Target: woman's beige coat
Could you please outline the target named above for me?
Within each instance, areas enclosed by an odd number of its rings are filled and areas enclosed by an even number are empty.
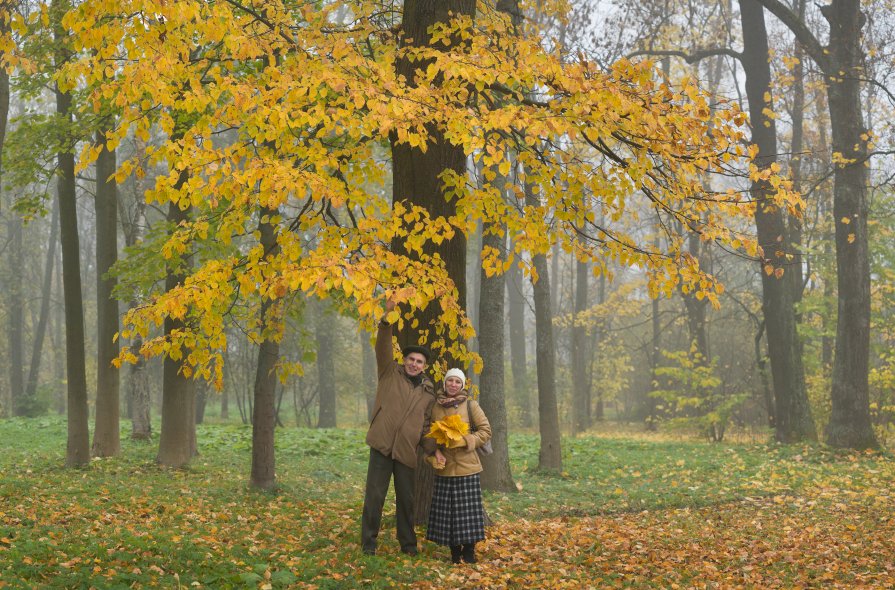
[[[475,449],[483,445],[491,439],[492,433],[489,421],[477,402],[469,398],[455,407],[443,407],[437,403],[432,407],[431,422],[435,422],[453,414],[458,414],[466,422],[470,424],[470,432],[464,436],[465,446],[445,449],[441,449],[446,459],[446,466],[441,470],[435,470],[436,475],[448,477],[464,476],[479,473],[483,470],[479,455]]]

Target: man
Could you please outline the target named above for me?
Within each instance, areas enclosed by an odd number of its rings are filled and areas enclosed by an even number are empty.
[[[389,313],[395,309],[395,303],[390,298],[386,303],[386,314],[380,322],[375,347],[378,372],[378,382],[375,403],[366,441],[371,448],[369,460],[361,528],[361,544],[364,554],[375,555],[383,507],[390,480],[394,477],[396,504],[397,536],[402,552],[414,556],[418,551],[414,523],[414,492],[417,449],[427,428],[432,405],[435,400],[434,384],[425,373],[431,354],[427,348],[420,346],[409,346],[402,349],[403,363],[393,361],[392,327],[386,320]]]

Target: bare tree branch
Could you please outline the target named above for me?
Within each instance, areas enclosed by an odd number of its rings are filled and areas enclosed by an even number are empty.
[[[756,0],[792,31],[798,41],[806,51],[825,73],[830,71],[831,65],[824,47],[799,16],[779,0]]]
[[[728,56],[738,60],[742,59],[742,53],[728,48],[707,48],[698,50],[692,53],[688,53],[680,50],[641,50],[630,53],[625,57],[648,56],[663,56],[680,57],[690,64],[695,63],[709,57],[720,56]]]

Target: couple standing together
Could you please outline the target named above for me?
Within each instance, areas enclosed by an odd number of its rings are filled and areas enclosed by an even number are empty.
[[[419,346],[409,346],[402,349],[403,363],[393,361],[392,327],[385,319],[396,306],[390,298],[386,304],[386,316],[380,321],[375,348],[378,376],[376,399],[366,440],[370,450],[362,519],[361,546],[365,554],[375,554],[383,507],[390,480],[394,478],[396,501],[397,537],[403,553],[415,555],[418,550],[414,524],[414,488],[418,446],[422,448],[436,468],[435,482],[426,538],[438,544],[450,547],[453,563],[475,563],[475,543],[485,538],[480,481],[482,466],[476,450],[492,438],[490,425],[479,405],[468,396],[465,376],[460,369],[452,368],[445,375],[443,387],[436,392],[433,382],[425,373],[431,355],[427,348]],[[445,447],[426,437],[431,423],[456,414],[469,425],[469,432],[455,445]]]

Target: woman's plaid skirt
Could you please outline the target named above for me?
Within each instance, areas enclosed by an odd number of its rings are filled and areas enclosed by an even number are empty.
[[[426,538],[438,544],[447,546],[469,544],[485,539],[484,520],[484,512],[481,493],[480,476],[478,473],[473,475],[452,477],[435,476],[434,488],[428,523]]]

